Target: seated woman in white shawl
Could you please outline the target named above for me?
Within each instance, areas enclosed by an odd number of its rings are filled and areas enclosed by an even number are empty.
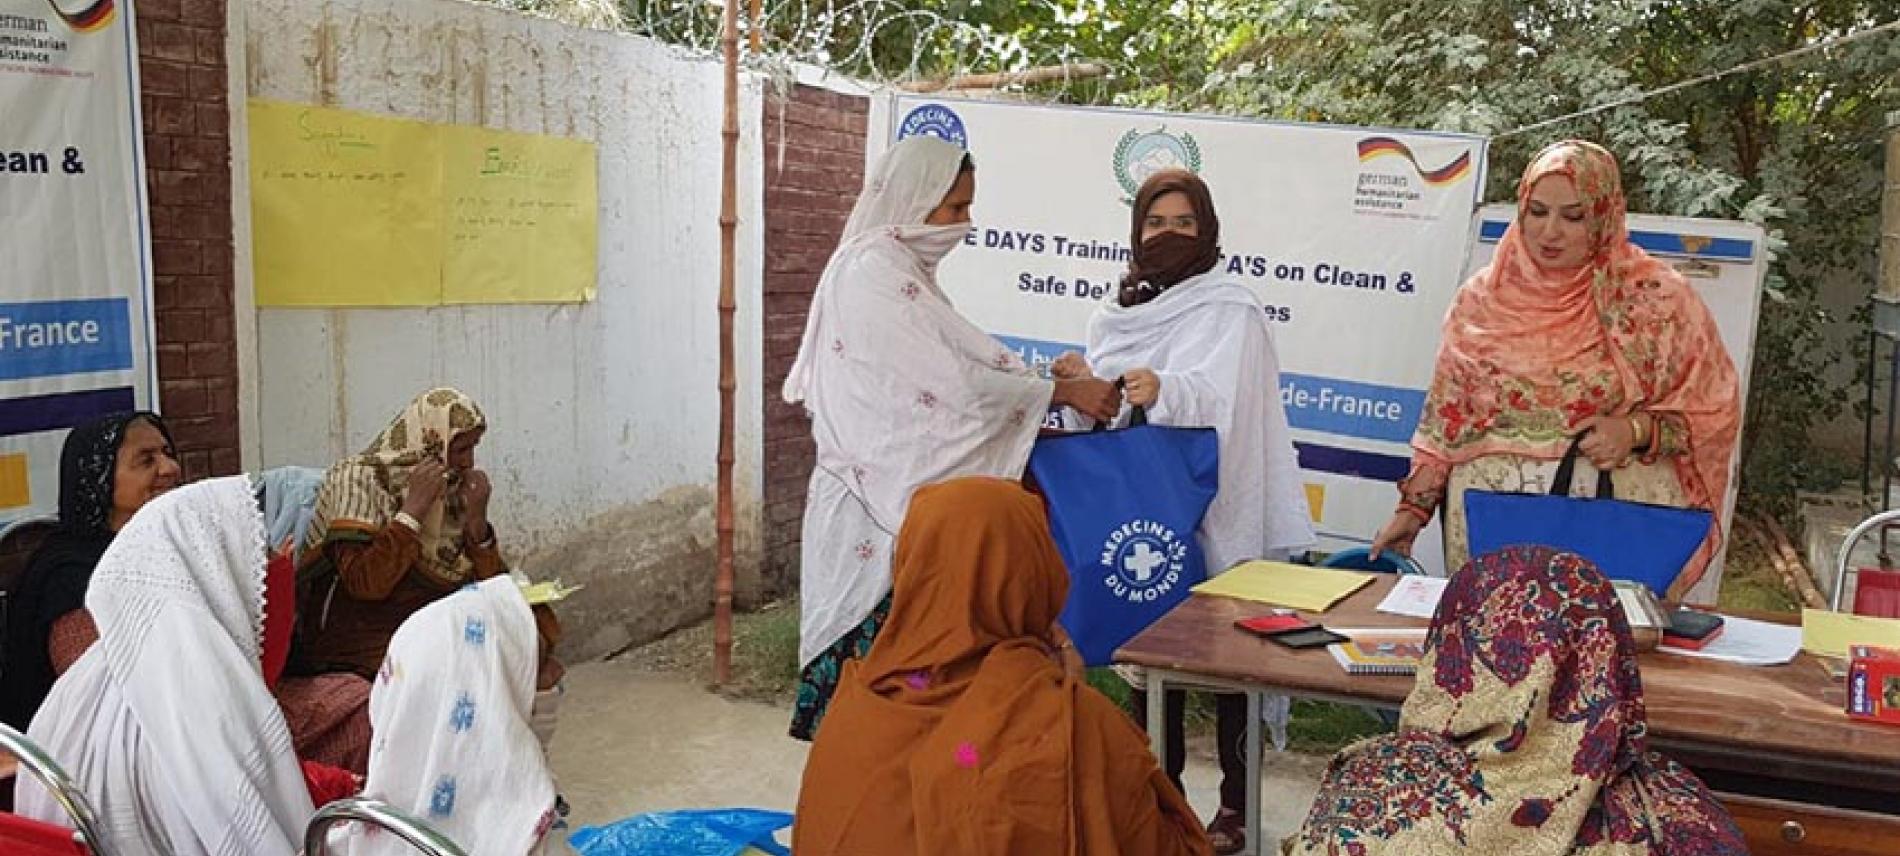
[[[176,856],[292,856],[315,809],[286,724],[266,684],[266,556],[264,527],[248,478],[235,477],[202,482],[174,490],[150,502],[121,529],[96,568],[85,603],[97,626],[100,639],[59,679],[29,728],[29,735],[71,774],[99,813],[103,833],[118,853]],[[16,786],[16,811],[23,816],[66,826],[71,822],[50,794],[28,777]]]
[[[1019,479],[1044,415],[1053,403],[1105,418],[1115,413],[1120,396],[1111,384],[1090,377],[1051,382],[1032,375],[1014,353],[957,313],[939,288],[934,275],[941,259],[966,239],[975,189],[975,166],[958,145],[918,135],[896,143],[873,168],[814,296],[801,348],[782,390],[787,402],[805,404],[812,417],[817,454],[804,516],[801,576],[801,679],[791,734],[808,741],[815,732],[844,661],[866,653],[890,605],[892,544],[914,490],[925,485],[969,475]]]
[[[544,852],[548,832],[557,818],[554,780],[529,720],[543,654],[535,617],[513,577],[503,575],[464,588],[423,608],[404,622],[393,637],[369,701],[373,735],[365,797],[383,801],[424,820],[469,853],[484,856],[522,856]],[[331,834],[336,851],[354,856],[405,856],[416,851],[394,836],[341,826]]]
[[[1237,563],[1258,558],[1282,559],[1315,543],[1309,513],[1281,398],[1277,356],[1262,307],[1246,284],[1220,272],[1219,221],[1208,189],[1198,176],[1184,170],[1164,170],[1146,180],[1134,200],[1131,246],[1136,248],[1118,294],[1098,309],[1089,324],[1086,359],[1067,353],[1051,369],[1057,378],[1109,377],[1122,379],[1129,406],[1145,408],[1150,424],[1215,428],[1219,438],[1219,489],[1197,534],[1210,572],[1217,573]],[[1223,773],[1221,808],[1209,831],[1219,854],[1243,849],[1245,697],[1225,694],[1217,698],[1219,751]],[[1178,785],[1183,767],[1183,695],[1171,692],[1167,701],[1168,732],[1166,766]],[[1135,704],[1138,717],[1146,713],[1146,703]]]

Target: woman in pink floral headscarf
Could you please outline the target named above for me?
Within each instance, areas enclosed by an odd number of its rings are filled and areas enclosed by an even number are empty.
[[[1445,513],[1447,567],[1460,568],[1470,558],[1462,495],[1468,489],[1542,493],[1573,436],[1588,431],[1581,448],[1596,469],[1615,469],[1618,497],[1641,502],[1719,510],[1726,499],[1740,416],[1738,379],[1709,311],[1678,273],[1629,242],[1626,203],[1615,158],[1594,143],[1567,141],[1550,146],[1532,160],[1518,187],[1518,218],[1502,239],[1494,261],[1460,288],[1446,319],[1433,383],[1415,436],[1412,474],[1402,482],[1398,510],[1375,540],[1375,548],[1409,552],[1418,532],[1442,506]],[[1704,543],[1666,595],[1681,600],[1701,581],[1723,538],[1714,524]],[[1595,485],[1594,473],[1582,466],[1574,487],[1582,495]]]

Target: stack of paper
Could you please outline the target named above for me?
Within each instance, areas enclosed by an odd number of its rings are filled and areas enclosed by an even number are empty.
[[[1373,574],[1325,569],[1275,562],[1255,561],[1239,565],[1193,588],[1195,593],[1230,597],[1314,612],[1323,612],[1372,581]]]
[[[1393,589],[1376,609],[1384,613],[1427,619],[1433,618],[1448,583],[1449,579],[1417,575],[1406,575],[1400,577]]]
[[[1773,666],[1790,663],[1802,648],[1802,628],[1724,615],[1721,634],[1698,651],[1665,645],[1659,646],[1658,651],[1681,656],[1716,660],[1751,666]]]

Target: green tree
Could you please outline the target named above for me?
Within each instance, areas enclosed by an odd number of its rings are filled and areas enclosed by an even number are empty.
[[[1820,303],[1819,284],[1832,278],[1874,279],[1882,130],[1886,113],[1900,108],[1900,35],[1878,35],[1824,54],[1795,59],[1524,133],[1511,132],[1544,120],[1614,103],[1689,79],[1900,19],[1900,2],[1819,2],[1694,0],[1598,2],[1459,0],[1420,5],[1401,0],[1293,0],[1264,4],[1255,38],[1227,53],[1199,92],[1156,100],[1153,105],[1306,120],[1443,129],[1498,135],[1491,156],[1490,198],[1507,200],[1528,156],[1550,140],[1573,136],[1600,140],[1622,156],[1634,209],[1661,214],[1739,218],[1766,226],[1775,255],[1759,330],[1744,439],[1744,499],[1760,509],[1787,516],[1797,489],[1823,486],[1844,469],[1811,448],[1810,431],[1840,414],[1854,396],[1848,387],[1828,380],[1836,364],[1855,353],[1861,337],[1841,335]]]

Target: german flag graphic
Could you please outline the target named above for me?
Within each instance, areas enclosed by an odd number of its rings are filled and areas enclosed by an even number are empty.
[[[63,5],[59,0],[48,0],[48,4],[59,18],[76,32],[85,33],[95,32],[108,26],[116,19],[116,7],[115,0],[74,0]],[[67,7],[81,7],[74,11],[69,11]]]
[[[1430,186],[1445,186],[1456,183],[1470,173],[1472,166],[1472,154],[1468,149],[1448,164],[1438,169],[1428,171],[1417,159],[1413,152],[1403,143],[1396,139],[1388,137],[1371,137],[1359,141],[1357,145],[1359,158],[1362,163],[1384,156],[1395,156],[1403,158],[1410,163],[1423,180]]]

